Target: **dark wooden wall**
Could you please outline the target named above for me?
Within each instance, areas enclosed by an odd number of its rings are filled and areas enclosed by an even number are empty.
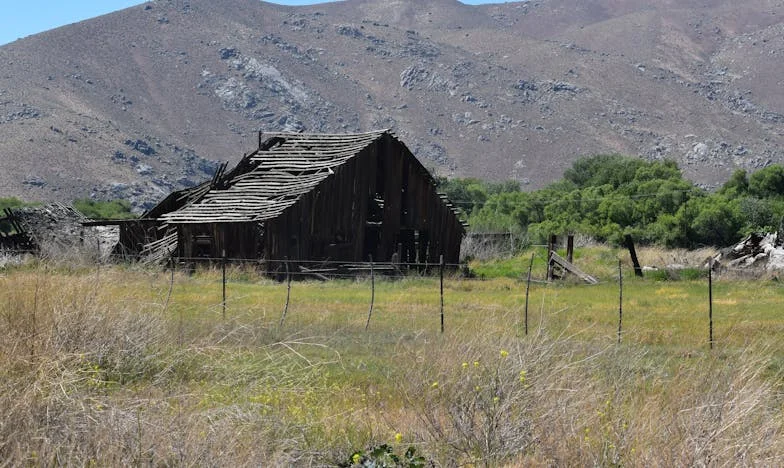
[[[257,223],[245,222],[243,223],[200,223],[178,224],[178,256],[189,259],[202,258],[217,259],[222,258],[225,250],[226,257],[237,259],[255,259],[262,256],[261,244],[263,237],[262,229]]]
[[[266,223],[265,253],[269,259],[317,259],[341,261],[365,261],[371,253],[375,261],[391,261],[394,254],[402,262],[437,263],[442,253],[447,263],[459,262],[460,244],[465,231],[458,218],[437,194],[433,179],[403,144],[389,136],[385,136],[338,168],[314,190],[304,196],[294,205],[277,218]],[[377,198],[384,200],[379,224],[369,221],[369,214],[375,209],[372,205]]]
[[[378,145],[374,144],[364,149],[361,153],[334,170],[334,174],[328,177],[313,190],[303,195],[297,203],[286,210],[278,217],[265,223],[266,232],[265,250],[269,259],[317,259],[343,261],[360,261],[364,259],[363,250],[367,209],[373,181],[369,175],[374,173]]]

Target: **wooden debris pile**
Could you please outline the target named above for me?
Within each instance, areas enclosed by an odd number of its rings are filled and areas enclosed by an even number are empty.
[[[0,248],[16,252],[28,252],[46,255],[55,255],[66,251],[81,250],[85,249],[107,255],[116,241],[116,234],[108,229],[86,228],[82,225],[87,219],[80,213],[70,206],[58,203],[53,203],[48,205],[19,208],[5,211],[5,216],[0,221],[5,224],[0,235]]]
[[[38,249],[45,247],[50,247],[58,249],[64,249],[84,244],[85,233],[81,223],[87,218],[69,206],[57,203],[37,207],[26,207],[15,210],[15,214],[27,233],[34,241]]]
[[[35,243],[26,231],[17,215],[10,209],[6,208],[3,213],[5,215],[0,217],[0,250],[7,250],[17,252],[33,252],[36,248]]]
[[[762,268],[770,271],[784,269],[784,240],[776,233],[752,233],[734,246],[723,250],[713,258],[714,269],[722,267],[733,269]]]

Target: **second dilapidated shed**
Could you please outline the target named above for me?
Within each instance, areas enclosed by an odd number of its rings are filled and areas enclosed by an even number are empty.
[[[182,258],[237,258],[277,260],[300,260],[365,261],[371,256],[376,261],[391,261],[395,255],[402,262],[436,263],[442,254],[447,263],[458,263],[464,228],[445,196],[437,194],[435,180],[404,144],[387,130],[366,133],[333,135],[315,134],[272,134],[260,139],[259,149],[243,158],[233,170],[214,179],[210,189],[196,202],[161,216],[160,220],[176,230],[177,255]]]

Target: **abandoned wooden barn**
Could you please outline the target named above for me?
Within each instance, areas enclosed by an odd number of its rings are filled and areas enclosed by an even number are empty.
[[[404,144],[388,131],[335,135],[268,133],[257,150],[243,158],[233,171],[216,175],[209,188],[199,200],[159,216],[176,236],[176,255],[182,258],[234,258],[278,260],[323,260],[352,262],[365,261],[372,256],[374,261],[389,262],[395,258],[404,263],[437,263],[442,254],[446,263],[458,263],[464,227],[449,202],[436,191],[435,180]]]

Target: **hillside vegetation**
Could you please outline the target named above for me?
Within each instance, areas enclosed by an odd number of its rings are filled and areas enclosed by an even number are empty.
[[[751,231],[777,232],[784,213],[784,166],[774,164],[750,175],[739,169],[717,192],[709,192],[685,179],[674,161],[647,161],[618,155],[599,155],[577,160],[564,174],[562,179],[542,189],[523,193],[515,183],[492,183],[470,178],[464,179],[442,180],[440,188],[459,206],[473,231],[485,231],[527,233],[533,242],[544,243],[549,234],[576,233],[617,244],[629,233],[636,241],[672,247],[729,246]]]
[[[447,277],[445,288],[445,334],[440,334],[438,281],[427,277],[377,282],[374,313],[365,331],[370,293],[369,281],[294,282],[286,322],[280,323],[287,285],[260,278],[251,270],[230,268],[226,314],[222,314],[220,273],[207,270],[191,275],[119,267],[101,268],[50,263],[0,270],[0,457],[10,465],[347,465],[397,457],[401,465],[431,461],[437,465],[622,465],[626,466],[779,465],[784,461],[784,414],[781,409],[784,351],[780,338],[784,324],[777,309],[784,295],[776,282],[715,282],[715,349],[708,350],[705,279],[671,282],[626,278],[622,344],[617,344],[618,290],[611,274],[621,252],[605,248],[578,251],[580,264],[604,281],[597,286],[535,284],[530,293],[529,335],[524,335],[524,284],[511,278],[481,281]],[[535,264],[535,278],[543,275],[541,254]]]
[[[209,179],[220,161],[237,161],[258,146],[258,131],[333,133],[392,129],[421,161],[440,175],[500,180],[510,177],[532,190],[553,183],[579,156],[615,152],[649,160],[674,159],[688,178],[713,189],[725,182],[736,168],[753,171],[784,160],[784,95],[781,91],[784,72],[784,3],[767,0],[706,0],[698,2],[652,2],[645,0],[559,0],[504,2],[470,7],[456,0],[349,0],[294,7],[255,0],[158,0],[0,45],[0,197],[18,196],[28,200],[51,201],[89,197],[129,200],[137,213],[170,192]]]

